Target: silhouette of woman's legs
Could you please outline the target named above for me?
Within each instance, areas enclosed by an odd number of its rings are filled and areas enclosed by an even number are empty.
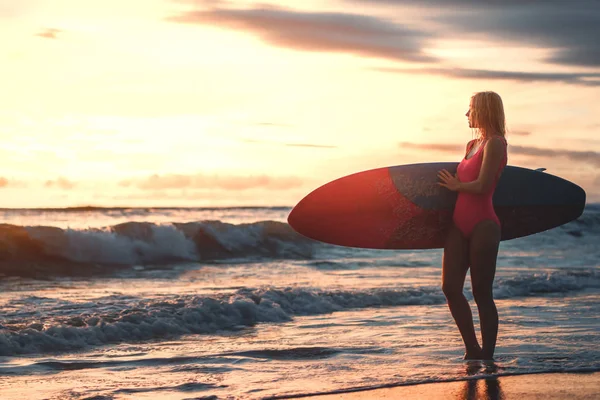
[[[469,304],[463,293],[463,289],[467,271],[469,267],[469,244],[468,239],[464,237],[460,231],[453,225],[450,229],[444,249],[442,267],[442,289],[447,299],[448,306],[461,334],[466,350],[465,359],[475,359],[480,358],[481,349],[479,345],[475,334],[471,309]]]
[[[479,223],[474,229],[471,235],[469,246],[470,250],[470,258],[471,278],[473,295],[479,311],[479,315],[482,339],[482,351],[481,355],[482,359],[493,359],[496,344],[498,329],[498,314],[493,298],[493,283],[495,275],[497,257],[501,233],[500,228],[494,221],[486,220]]]

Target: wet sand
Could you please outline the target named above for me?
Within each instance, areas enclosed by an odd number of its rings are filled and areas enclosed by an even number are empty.
[[[470,379],[464,381],[433,383],[365,390],[343,393],[312,396],[306,398],[323,400],[392,399],[425,399],[470,400],[474,399],[497,400],[509,400],[513,399],[522,400],[594,399],[600,399],[600,372],[592,373],[554,373],[492,377],[485,379]]]

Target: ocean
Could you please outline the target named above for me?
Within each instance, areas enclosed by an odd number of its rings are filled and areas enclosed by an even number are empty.
[[[441,250],[402,251],[353,249],[318,243],[297,235],[285,222],[291,208],[89,208],[0,211],[0,399],[248,399],[285,398],[364,387],[460,380],[470,376],[491,374],[504,375],[562,371],[600,371],[600,204],[590,204],[578,220],[546,232],[501,243],[494,292],[501,322],[494,363],[464,362],[462,341],[441,293]],[[472,307],[478,334],[478,318],[467,277],[465,290]]]

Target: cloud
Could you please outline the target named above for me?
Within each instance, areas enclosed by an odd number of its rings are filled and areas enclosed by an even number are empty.
[[[311,148],[328,149],[338,148],[338,146],[330,145],[317,144],[305,143],[286,143],[274,141],[245,138],[242,138],[241,141],[245,143],[266,144],[272,144],[289,147]]]
[[[508,80],[520,82],[559,82],[587,86],[600,86],[600,73],[543,73],[529,72],[507,71],[499,71],[457,68],[421,68],[417,69],[411,68],[374,68],[372,69],[384,72],[411,74],[416,74],[439,75],[456,79],[500,80]]]
[[[35,36],[51,39],[58,39],[57,35],[62,32],[61,30],[52,28],[47,28],[35,34]]]
[[[231,4],[232,2],[228,0],[170,0],[170,2],[175,3],[190,5],[193,5],[199,7],[207,7],[224,6],[228,4]]]
[[[565,0],[502,0],[495,2],[476,0],[348,0],[348,2],[359,3],[367,2],[370,4],[383,4],[409,6],[433,8],[444,8],[449,10],[462,11],[470,11],[482,9],[503,9],[507,7],[511,7],[543,3],[543,5],[551,5],[549,4],[561,5]],[[574,3],[590,3],[596,0],[570,0]]]
[[[509,130],[507,135],[527,136],[531,135],[532,132],[531,131],[515,130]]]
[[[406,142],[402,142],[398,144],[401,148],[408,149],[427,150],[431,151],[446,152],[450,152],[454,153],[456,152],[460,152],[465,149],[465,146],[453,144],[441,143],[418,143]]]
[[[59,179],[54,180],[50,180],[46,181],[44,186],[48,188],[53,188],[55,187],[64,190],[69,190],[74,188],[78,185],[77,184],[65,178],[61,177],[57,178]]]
[[[595,0],[551,0],[545,1],[523,0],[509,0],[494,4],[477,0],[345,0],[352,3],[392,5],[411,9],[420,8],[424,21],[418,25],[407,25],[368,15],[339,12],[306,12],[266,5],[249,8],[236,8],[219,3],[183,1],[204,8],[185,12],[166,18],[170,22],[190,24],[209,25],[250,32],[271,45],[300,50],[338,52],[398,61],[440,64],[442,60],[426,53],[426,49],[437,39],[473,37],[504,43],[508,42],[525,47],[536,47],[551,50],[547,62],[573,66],[600,66],[600,41],[596,40],[600,23],[600,8]],[[438,75],[456,79],[505,80],[520,82],[553,82],[592,87],[600,87],[600,73],[550,73],[440,67],[418,69],[376,68],[381,71],[411,74]]]
[[[143,190],[181,189],[189,188],[192,189],[217,189],[234,191],[252,189],[286,190],[301,186],[303,183],[301,179],[293,176],[287,177],[274,177],[266,175],[234,176],[204,175],[205,174],[187,175],[176,174],[160,175],[155,174],[142,179],[125,180],[120,182],[120,186],[127,187],[133,186]]]
[[[22,188],[27,187],[27,186],[26,182],[14,180],[15,179],[9,179],[4,177],[0,177],[0,188],[10,188],[8,187],[15,188]]]
[[[259,8],[241,9],[213,7],[206,11],[189,11],[165,19],[171,22],[187,24],[212,25],[250,32],[258,36],[264,41],[272,45],[300,50],[322,52],[341,52],[364,56],[411,62],[434,62],[435,58],[426,54],[422,50],[432,36],[428,33],[391,22],[387,20],[371,16],[338,12],[306,12],[265,5]]]
[[[310,144],[306,143],[307,144],[302,143],[286,143],[285,146],[292,147],[311,148],[317,148],[328,149],[337,148],[337,146],[331,145]]]
[[[381,4],[424,8],[430,12],[430,19],[448,27],[446,35],[486,37],[503,42],[512,42],[520,45],[540,47],[552,50],[553,54],[546,59],[547,62],[572,66],[600,67],[600,44],[598,40],[600,21],[600,8],[597,0],[505,0],[497,3],[475,0],[346,0],[353,3],[357,2],[371,5],[375,3]]]
[[[509,155],[521,155],[544,158],[555,158],[560,157],[569,159],[572,161],[589,164],[600,168],[600,152],[590,151],[581,151],[560,149],[542,148],[530,146],[509,145],[508,149]],[[460,145],[445,143],[423,143],[401,142],[398,146],[405,148],[443,152],[460,153],[464,152],[464,146]]]
[[[600,152],[588,151],[580,151],[560,149],[555,149],[509,145],[509,152],[516,154],[539,157],[545,157],[550,158],[561,157],[569,159],[573,161],[589,164],[600,168]]]
[[[271,45],[301,50],[339,52],[398,61],[433,63],[442,61],[423,51],[436,39],[474,37],[529,47],[534,46],[550,50],[553,54],[547,58],[547,62],[572,66],[600,67],[600,41],[596,40],[600,23],[600,9],[596,0],[551,0],[545,1],[523,0],[507,0],[500,3],[493,3],[476,0],[346,0],[353,3],[392,5],[408,8],[426,9],[422,14],[426,20],[416,28],[372,16],[339,12],[305,12],[265,5],[246,9],[226,7],[227,2],[215,3],[183,0],[179,2],[210,8],[185,12],[165,19],[179,23],[213,25],[253,33]],[[520,82],[555,82],[594,87],[600,86],[600,73],[549,73],[485,70],[441,67],[437,68],[409,69],[379,68],[382,71],[415,74],[439,75],[457,79],[508,80]]]

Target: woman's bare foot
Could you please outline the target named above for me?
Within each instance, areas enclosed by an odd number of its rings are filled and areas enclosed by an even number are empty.
[[[466,360],[478,360],[482,359],[482,352],[481,348],[478,346],[475,348],[471,349],[467,349],[463,359]]]

